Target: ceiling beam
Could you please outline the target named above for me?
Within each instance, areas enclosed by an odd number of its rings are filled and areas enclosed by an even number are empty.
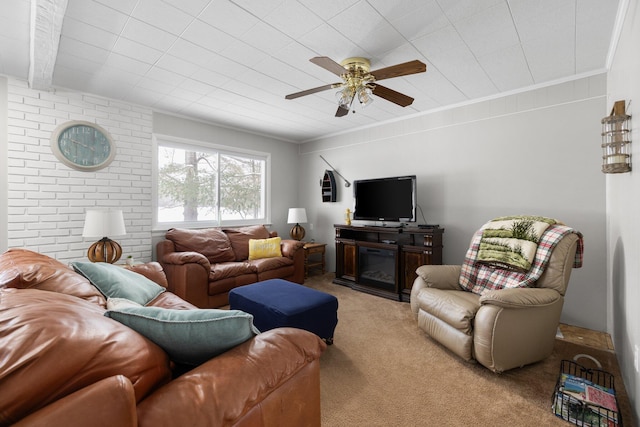
[[[29,75],[29,85],[32,89],[45,90],[51,90],[53,75],[57,55],[62,25],[68,2],[67,0],[31,0],[30,56]]]

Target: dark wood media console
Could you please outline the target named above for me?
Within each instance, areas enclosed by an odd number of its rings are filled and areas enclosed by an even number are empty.
[[[409,301],[411,289],[416,276],[415,270],[421,265],[432,264],[442,264],[443,233],[444,229],[436,226],[428,228],[406,227],[352,226],[335,224],[336,261],[336,276],[333,283],[348,286],[357,290],[400,301]]]

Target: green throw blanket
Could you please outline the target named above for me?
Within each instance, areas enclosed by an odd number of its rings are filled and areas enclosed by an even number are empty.
[[[555,219],[537,216],[507,216],[497,218],[488,222],[481,228],[482,236],[476,262],[490,264],[502,268],[526,272],[531,268],[541,236],[551,224],[559,224]]]

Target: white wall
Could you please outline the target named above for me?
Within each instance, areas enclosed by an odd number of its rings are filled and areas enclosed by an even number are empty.
[[[301,180],[299,194],[301,205],[307,208],[309,222],[314,224],[309,236],[328,244],[330,269],[335,268],[334,223],[343,223],[345,209],[353,207],[352,188],[346,188],[338,177],[338,202],[321,203],[319,180],[328,166],[319,158],[320,154],[349,180],[412,174],[417,175],[418,201],[429,223],[437,223],[444,227],[444,263],[459,264],[463,258],[473,232],[485,222],[497,216],[512,214],[533,214],[554,217],[581,231],[585,237],[584,267],[573,271],[562,316],[562,322],[602,331],[606,330],[606,302],[605,177],[601,172],[600,121],[605,103],[605,75],[600,75],[549,87],[383,125],[327,138],[301,145]]]
[[[85,211],[89,208],[115,207],[123,210],[127,235],[120,237],[111,236],[123,246],[123,256],[132,255],[139,260],[149,260],[151,256],[151,207],[150,203],[151,163],[151,110],[149,109],[90,95],[60,90],[53,92],[31,90],[25,81],[9,79],[7,111],[8,123],[8,185],[7,210],[8,247],[23,247],[46,254],[63,261],[85,258],[88,246],[96,240],[81,237]],[[99,124],[111,134],[118,148],[114,161],[107,168],[94,172],[84,172],[71,169],[60,162],[51,151],[50,142],[51,133],[58,125],[73,120],[84,120]]]
[[[7,159],[8,155],[7,128],[7,104],[8,102],[7,81],[6,77],[0,77],[0,200],[7,200],[8,192],[8,172]],[[8,219],[8,208],[7,203],[0,203],[0,254],[8,249],[7,245],[8,235],[6,226]]]
[[[607,175],[606,183],[607,197],[608,269],[608,280],[612,304],[611,314],[609,320],[615,348],[624,377],[625,386],[634,406],[636,421],[640,416],[640,374],[634,368],[634,346],[640,346],[640,312],[638,308],[640,301],[640,229],[638,222],[640,215],[640,176],[638,172],[640,165],[640,135],[637,115],[632,120],[632,172],[623,174]],[[620,40],[608,76],[607,104],[600,114],[604,116],[609,115],[614,102],[620,100],[627,100],[627,113],[633,116],[635,111],[640,111],[635,105],[640,102],[640,58],[637,51],[640,46],[640,8],[636,0],[630,1]]]

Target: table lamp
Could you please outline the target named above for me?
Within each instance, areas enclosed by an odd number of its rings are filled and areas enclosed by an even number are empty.
[[[303,239],[305,235],[305,229],[298,223],[306,223],[307,221],[306,211],[305,208],[289,208],[288,215],[288,224],[295,224],[290,231],[291,238],[299,241]]]
[[[114,263],[119,260],[122,254],[122,250],[121,245],[105,236],[119,236],[126,235],[126,231],[123,216],[122,210],[87,210],[85,218],[85,222],[82,237],[102,237],[99,241],[95,242],[88,250],[87,255],[90,261],[95,262],[101,262]]]

